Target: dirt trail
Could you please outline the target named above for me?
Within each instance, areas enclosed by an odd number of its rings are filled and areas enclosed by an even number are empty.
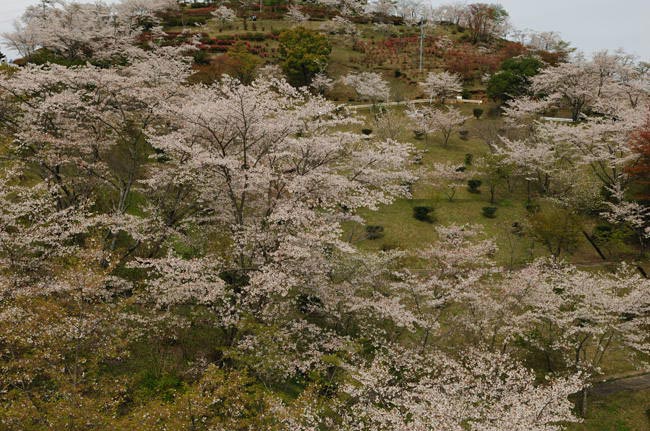
[[[594,385],[591,390],[591,395],[605,396],[617,393],[623,391],[636,391],[650,389],[650,372],[645,372],[644,374],[596,383]]]
[[[378,102],[376,106],[405,106],[411,104],[420,104],[431,103],[431,99],[414,99],[410,100],[395,102]],[[460,103],[481,105],[483,101],[479,100],[474,100],[466,99],[460,100],[452,99],[447,102],[447,104],[462,104]],[[370,104],[347,104],[346,106],[352,109],[367,109],[372,107],[376,105]]]

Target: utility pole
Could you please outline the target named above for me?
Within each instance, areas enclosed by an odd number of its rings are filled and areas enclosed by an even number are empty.
[[[420,29],[419,60],[419,72],[422,72],[423,68],[423,51],[424,33],[424,29],[425,19],[421,19],[419,22]]]

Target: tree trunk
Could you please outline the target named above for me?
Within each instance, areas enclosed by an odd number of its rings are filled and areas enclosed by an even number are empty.
[[[584,230],[583,229],[583,233],[586,238],[596,251],[603,260],[607,260],[604,254],[598,246],[590,235]]]
[[[581,414],[582,417],[585,418],[587,414],[588,404],[588,388],[583,388],[581,392],[580,410]]]

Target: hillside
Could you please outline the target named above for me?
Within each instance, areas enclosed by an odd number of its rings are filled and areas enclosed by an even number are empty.
[[[531,34],[516,42],[504,38],[508,12],[485,4],[418,9],[407,3],[376,3],[371,10],[357,2],[287,4],[280,2],[180,5],[170,0],[102,5],[45,5],[24,18],[24,30],[12,36],[28,55],[14,66],[0,67],[0,370],[0,429],[15,430],[395,431],[410,430],[642,431],[650,426],[646,365],[650,351],[650,264],[647,253],[650,213],[647,204],[650,93],[648,68],[623,53],[602,53],[591,59],[572,58],[569,45],[548,35]]]

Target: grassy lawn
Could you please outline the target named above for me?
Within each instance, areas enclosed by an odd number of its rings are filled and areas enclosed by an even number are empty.
[[[587,416],[583,423],[570,425],[568,431],[646,431],[650,430],[650,390],[631,392],[625,391],[602,398],[592,397]]]
[[[456,132],[447,146],[443,146],[440,136],[433,134],[425,139],[415,139],[408,121],[405,117],[405,128],[398,140],[412,143],[416,149],[423,152],[422,163],[413,168],[420,178],[412,188],[413,199],[398,199],[393,204],[381,207],[378,211],[364,210],[361,214],[369,225],[378,225],[384,227],[384,236],[379,239],[358,241],[359,248],[370,250],[391,249],[418,250],[434,244],[437,239],[435,225],[464,224],[477,224],[482,226],[487,237],[494,238],[499,248],[497,259],[498,263],[505,266],[516,266],[536,257],[548,255],[546,248],[527,235],[515,234],[513,224],[525,225],[529,215],[525,207],[526,193],[521,184],[513,184],[510,191],[505,183],[497,188],[495,204],[489,203],[489,193],[484,186],[480,194],[469,193],[466,187],[459,187],[452,201],[444,194],[444,186],[433,184],[427,177],[428,168],[435,163],[450,163],[463,165],[466,154],[472,154],[475,160],[490,151],[488,146],[472,132],[478,124],[498,121],[490,118],[478,120],[471,118],[462,128],[470,131],[469,140],[461,140]],[[573,253],[561,256],[574,263],[599,264],[599,257],[586,239],[581,236]],[[413,209],[417,206],[433,207],[436,221],[432,224],[416,220],[413,216]],[[485,206],[497,206],[496,218],[487,218],[481,213]],[[470,117],[474,106],[458,105],[458,109]],[[371,123],[369,110],[361,110],[358,115],[367,123]],[[393,107],[397,112],[404,117],[404,107]],[[585,218],[584,222],[587,227],[593,224],[594,220]],[[361,230],[357,226],[355,234]]]

